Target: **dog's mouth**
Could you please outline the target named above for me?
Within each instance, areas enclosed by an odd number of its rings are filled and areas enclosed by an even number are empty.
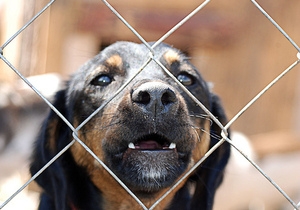
[[[176,150],[176,143],[172,142],[166,138],[162,136],[154,134],[150,135],[148,135],[141,138],[134,142],[130,142],[128,145],[128,149],[133,150]]]
[[[133,190],[137,192],[155,192],[167,187],[168,187],[183,173],[187,166],[189,161],[190,153],[184,149],[181,148],[179,139],[174,139],[166,137],[161,134],[151,134],[149,135],[145,135],[129,141],[123,151],[113,155],[111,160],[108,162],[116,174]]]

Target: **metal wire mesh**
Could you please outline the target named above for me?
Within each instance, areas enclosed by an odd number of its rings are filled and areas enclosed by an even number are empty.
[[[255,1],[251,0],[253,4],[282,34],[299,53],[295,56],[295,62],[293,63],[264,88],[225,125],[222,125],[214,115],[196,98],[180,83],[165,68],[155,57],[154,49],[158,44],[162,42],[196,14],[201,12],[201,9],[205,7],[211,0],[207,0],[202,3],[159,39],[151,47],[147,42],[127,21],[108,1],[103,0],[103,2],[132,32],[149,50],[148,60],[140,67],[139,71],[118,90],[112,97],[107,100],[84,121],[77,128],[73,127],[71,123],[42,95],[22,74],[5,56],[4,50],[11,42],[38,18],[56,1],[54,0],[50,1],[50,2],[19,30],[14,33],[0,48],[0,59],[4,62],[50,107],[68,126],[73,132],[73,140],[50,161],[36,174],[22,186],[3,203],[0,205],[0,209],[2,209],[16,196],[49,166],[76,142],[80,143],[110,174],[136,201],[144,210],[153,209],[174,189],[208,157],[216,149],[223,143],[226,141],[235,149],[245,157],[253,166],[256,169],[282,194],[294,209],[300,210],[300,203],[291,199],[289,195],[270,177],[253,161],[230,140],[227,135],[227,129],[245,112],[276,83],[284,76],[290,72],[300,61],[300,48],[293,40],[265,10]],[[222,129],[222,139],[212,148],[205,154],[203,158],[192,167],[178,182],[159,199],[149,208],[146,207],[143,203],[97,156],[78,138],[77,133],[87,122],[106,106],[109,106],[110,101],[119,94],[120,94],[125,87],[147,66],[150,61],[154,61],[163,68],[168,75],[176,81],[181,88],[194,100],[196,104],[204,110],[209,117]]]

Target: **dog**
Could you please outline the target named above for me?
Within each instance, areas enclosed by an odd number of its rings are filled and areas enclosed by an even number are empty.
[[[55,96],[53,104],[70,123],[76,128],[108,100],[112,100],[101,109],[75,133],[78,137],[142,202],[148,208],[173,186],[175,188],[154,208],[158,210],[167,209],[193,210],[197,209],[206,210],[212,209],[215,192],[222,181],[226,164],[230,155],[230,145],[225,142],[217,149],[194,171],[175,187],[174,184],[199,160],[203,157],[208,150],[220,140],[221,130],[215,123],[180,86],[185,86],[221,123],[226,124],[226,118],[218,96],[212,93],[208,85],[203,79],[197,69],[190,63],[188,58],[178,50],[166,44],[162,43],[154,48],[154,59],[158,60],[180,83],[171,78],[152,58],[141,72],[139,71],[149,56],[149,50],[145,45],[128,42],[117,42],[106,48],[79,69],[66,84],[65,89],[58,91]],[[39,210],[110,210],[143,209],[134,199],[103,167],[77,140],[65,153],[54,162],[41,174],[35,180],[42,189]],[[55,155],[73,140],[73,132],[54,111],[50,111],[42,126],[40,133],[35,144],[30,169],[32,176],[39,170]],[[113,98],[112,97],[130,78],[131,80],[123,90]]]

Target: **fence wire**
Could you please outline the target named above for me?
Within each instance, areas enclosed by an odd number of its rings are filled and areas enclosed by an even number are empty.
[[[26,83],[51,109],[64,121],[73,132],[73,140],[62,150],[55,156],[30,179],[6,200],[0,206],[1,210],[38,176],[67,150],[77,141],[80,144],[94,157],[125,190],[129,193],[144,210],[152,210],[174,189],[187,177],[212,153],[222,144],[226,141],[235,149],[245,157],[253,166],[257,170],[274,186],[290,204],[295,209],[300,210],[300,202],[298,203],[290,198],[280,186],[276,184],[274,180],[270,177],[252,160],[229,139],[227,133],[227,129],[245,112],[276,83],[284,76],[290,72],[293,68],[299,64],[300,60],[300,49],[296,43],[293,40],[279,25],[255,0],[250,0],[253,4],[282,34],[298,52],[295,56],[295,62],[293,63],[271,82],[235,115],[226,125],[222,125],[215,116],[174,77],[155,57],[155,53],[153,49],[162,42],[190,19],[209,3],[211,0],[206,0],[197,7],[166,33],[151,46],[147,42],[109,2],[105,0],[102,1],[132,32],[149,50],[148,60],[140,67],[139,71],[120,88],[116,92],[112,97],[107,100],[84,121],[76,129],[40,92],[37,88],[33,85],[22,75],[21,71],[14,67],[5,56],[4,50],[11,42],[47,10],[56,0],[51,0],[50,2],[22,27],[17,31],[0,47],[0,59]],[[111,102],[111,100],[123,91],[123,89],[152,61],[156,62],[175,82],[193,99],[195,103],[205,111],[210,117],[222,130],[222,139],[204,155],[204,157],[195,164],[182,178],[163,195],[148,209],[143,203],[95,154],[77,137],[77,132],[100,111]]]

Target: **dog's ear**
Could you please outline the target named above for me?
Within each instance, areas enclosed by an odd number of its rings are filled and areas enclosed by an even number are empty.
[[[193,210],[195,209],[211,210],[213,205],[215,193],[216,190],[222,182],[224,173],[224,169],[228,161],[230,154],[230,145],[226,142],[225,142],[209,156],[197,170],[195,174],[191,179],[196,183],[196,187],[195,192],[191,201],[191,208],[189,208]],[[211,112],[224,126],[227,122],[227,118],[217,95],[211,94]],[[210,133],[211,140],[210,143],[210,148],[214,146],[221,138],[221,128],[217,124],[213,122],[211,126]]]
[[[44,121],[37,140],[35,146],[32,158],[32,162],[30,167],[30,171],[33,176],[53,158],[60,150],[62,148],[70,141],[70,132],[67,126],[55,112],[51,110],[48,116]],[[48,205],[47,209],[58,209],[62,210],[66,209],[66,194],[67,184],[65,174],[63,171],[62,161],[60,157],[47,168],[43,173],[38,176],[35,180],[43,189],[41,198],[40,209],[43,209],[43,206]],[[58,110],[62,115],[67,116],[66,99],[65,91],[63,90],[57,93],[53,104]]]

